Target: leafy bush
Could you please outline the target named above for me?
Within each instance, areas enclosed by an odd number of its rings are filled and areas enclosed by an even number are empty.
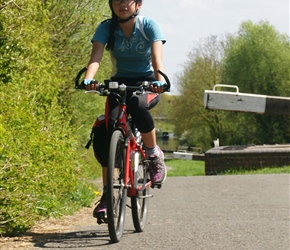
[[[71,212],[81,206],[89,206],[95,195],[92,189],[85,182],[91,171],[85,161],[79,161],[78,130],[81,118],[72,119],[75,106],[71,103],[72,93],[69,89],[74,83],[68,76],[74,74],[74,67],[78,68],[85,62],[68,59],[67,50],[73,59],[77,58],[85,46],[80,43],[77,47],[73,47],[85,36],[82,25],[91,23],[91,20],[81,23],[71,21],[81,16],[86,16],[90,8],[98,9],[95,5],[106,0],[101,0],[89,5],[90,1],[73,3],[66,14],[66,19],[61,22],[55,22],[58,18],[62,8],[68,8],[67,4],[51,1],[22,0],[15,4],[12,0],[0,6],[0,67],[0,96],[1,100],[0,125],[0,233],[11,234],[25,231],[42,217],[57,216]],[[73,42],[68,41],[68,34],[74,34]],[[66,38],[67,42],[62,41],[61,37]]]

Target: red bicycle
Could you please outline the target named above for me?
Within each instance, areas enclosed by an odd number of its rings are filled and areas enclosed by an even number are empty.
[[[116,119],[110,142],[108,161],[106,203],[107,201],[107,217],[103,218],[108,224],[109,235],[112,243],[116,243],[120,241],[123,233],[125,218],[125,214],[127,203],[127,197],[131,198],[131,207],[133,223],[136,232],[143,232],[145,225],[147,219],[149,199],[154,195],[150,195],[150,187],[155,188],[161,188],[161,184],[153,184],[150,179],[149,172],[149,161],[143,148],[143,144],[140,132],[138,130],[127,113],[126,98],[128,92],[133,92],[138,95],[142,95],[146,91],[150,91],[150,82],[143,82],[138,86],[128,86],[109,80],[105,80],[105,84],[98,83],[97,90],[92,92],[97,92],[102,96],[114,95],[119,104],[119,114],[117,119]],[[76,78],[76,89],[84,89],[83,83],[80,83],[80,77],[87,70],[84,67],[78,74]],[[170,82],[167,76],[162,71],[157,71],[166,79],[165,91],[170,91]]]

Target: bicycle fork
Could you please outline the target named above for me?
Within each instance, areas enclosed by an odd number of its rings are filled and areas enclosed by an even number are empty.
[[[143,191],[151,186],[151,181],[147,179],[148,161],[142,148],[136,141],[135,137],[131,137],[129,142],[127,143],[126,154],[126,170],[124,170],[129,172],[129,174],[125,174],[125,177],[129,177],[129,179],[125,179],[126,187],[127,185],[128,191],[127,196],[130,197],[146,198],[153,197],[153,195],[143,196]]]

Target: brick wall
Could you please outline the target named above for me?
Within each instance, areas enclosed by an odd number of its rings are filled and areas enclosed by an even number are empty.
[[[288,145],[269,145],[255,146],[251,145],[233,146],[216,147],[209,150],[205,153],[205,171],[206,175],[214,175],[226,170],[233,169],[255,169],[274,166],[279,167],[286,166],[290,166],[290,144]]]

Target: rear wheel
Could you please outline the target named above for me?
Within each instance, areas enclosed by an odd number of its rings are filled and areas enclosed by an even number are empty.
[[[131,199],[132,217],[135,230],[138,232],[143,232],[147,219],[149,201],[149,197],[150,189],[149,187],[142,191],[138,192],[138,196],[131,197]],[[138,166],[136,166],[137,171],[135,173],[136,178],[135,179],[140,187],[144,186],[143,183],[146,184],[150,177],[148,172],[147,167],[142,164],[142,159],[141,159],[137,162],[139,162]]]
[[[127,189],[124,188],[124,178],[125,156],[125,148],[124,137],[121,131],[117,130],[113,132],[110,145],[108,165],[107,178],[107,213],[108,227],[109,233],[112,243],[117,243],[121,238],[123,233],[124,227],[126,205],[127,193]]]

